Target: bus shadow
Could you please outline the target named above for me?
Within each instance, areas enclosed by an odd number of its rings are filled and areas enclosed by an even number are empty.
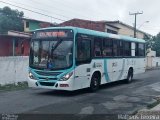
[[[124,86],[132,84],[139,82],[141,82],[137,79],[134,79],[131,83],[127,83],[127,82],[123,80],[109,83],[102,85],[101,84],[100,90],[102,90],[112,88],[119,86],[123,86],[122,85]]]
[[[35,94],[42,95],[50,96],[63,97],[72,97],[80,95],[89,94],[94,94],[87,88],[83,89],[74,91],[70,91],[56,90],[51,90],[43,92],[37,93]],[[113,88],[115,87],[125,85],[123,86],[128,85],[135,83],[136,83],[140,80],[136,79],[135,79],[131,82],[133,83],[128,84],[124,81],[118,81],[110,83],[105,84],[100,86],[100,90],[99,90],[96,92],[95,93],[101,92],[101,90],[106,90],[107,92],[107,89]]]
[[[72,97],[76,96],[90,93],[89,89],[85,88],[87,89],[75,90],[77,91],[71,91],[57,90],[56,90],[47,91],[43,92],[37,94],[41,95],[53,96],[60,97]]]

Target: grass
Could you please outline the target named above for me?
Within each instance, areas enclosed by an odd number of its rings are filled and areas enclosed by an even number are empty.
[[[147,107],[148,109],[152,109],[153,108],[159,104],[160,104],[160,100],[157,100],[151,104],[150,103]]]
[[[28,87],[28,83],[26,82],[19,82],[16,84],[12,84],[2,85],[4,86],[0,85],[0,92],[4,91],[8,91],[21,90],[29,88]]]

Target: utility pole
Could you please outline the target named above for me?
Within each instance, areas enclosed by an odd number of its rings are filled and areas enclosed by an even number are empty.
[[[137,19],[137,15],[142,14],[144,13],[142,12],[138,12],[134,13],[129,13],[129,15],[134,15],[135,17],[134,32],[134,38],[136,38],[136,27]]]

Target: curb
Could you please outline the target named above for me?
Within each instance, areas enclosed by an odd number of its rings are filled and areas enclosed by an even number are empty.
[[[153,68],[146,68],[146,71],[157,70],[159,70],[160,68],[160,67],[155,67]]]

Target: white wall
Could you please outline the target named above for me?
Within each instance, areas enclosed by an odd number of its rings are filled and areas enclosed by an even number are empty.
[[[0,57],[0,83],[1,85],[15,83],[20,82],[27,81],[28,73],[28,57],[24,56],[26,57],[23,56],[21,57]]]
[[[156,51],[154,51],[150,49],[147,50],[150,52],[147,53],[147,57],[156,57]]]
[[[156,67],[160,66],[160,57],[155,57],[154,59],[153,57],[152,66],[155,67]]]
[[[160,57],[147,57],[146,60],[146,66],[148,69],[151,68],[160,67]]]

